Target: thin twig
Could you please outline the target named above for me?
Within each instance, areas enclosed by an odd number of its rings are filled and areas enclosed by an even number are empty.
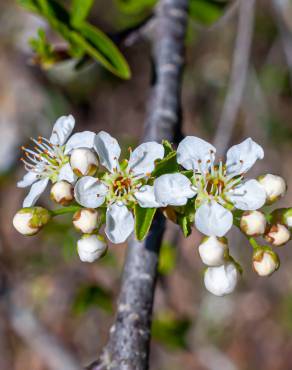
[[[255,0],[243,0],[240,2],[239,13],[239,19],[237,33],[234,50],[231,74],[226,97],[214,141],[214,145],[218,148],[218,154],[222,155],[225,151],[231,139],[232,133],[236,122],[236,118],[240,107],[245,86],[249,64],[250,53],[254,24],[255,4]]]

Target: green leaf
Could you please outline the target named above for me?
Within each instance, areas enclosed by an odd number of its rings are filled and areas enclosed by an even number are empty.
[[[172,145],[169,141],[165,140],[163,140],[162,143],[163,146],[165,151],[165,157],[170,154],[170,153],[174,151]]]
[[[27,10],[35,13],[39,13],[40,10],[38,6],[36,1],[34,0],[17,0],[17,3],[21,6],[25,8]]]
[[[154,171],[152,172],[152,176],[157,177],[167,173],[171,173],[178,172],[179,168],[179,166],[176,160],[176,153],[175,151],[171,151],[166,157],[159,161],[157,161]]]
[[[153,220],[153,218],[155,214],[157,209],[155,208],[143,208],[136,204],[134,209],[135,219],[135,232],[136,238],[140,241],[141,241],[146,237],[148,233]]]
[[[71,17],[71,24],[74,25],[78,25],[82,23],[87,17],[93,5],[94,1],[95,0],[73,0],[72,4]]]
[[[82,47],[90,56],[98,61],[105,67],[113,73],[120,77],[124,79],[129,79],[131,75],[130,69],[128,64],[124,57],[116,46],[102,31],[86,22],[84,22],[78,26],[78,30],[80,33],[75,32],[73,36],[76,43]]]
[[[223,13],[225,8],[228,3],[226,2],[211,0],[191,0],[190,3],[189,15],[195,20],[205,25],[210,25],[218,20]]]
[[[191,230],[192,222],[190,222],[189,217],[184,215],[178,214],[177,215],[177,219],[178,223],[183,231],[184,237],[188,237],[191,233]]]
[[[159,262],[158,269],[159,273],[163,275],[167,275],[171,273],[174,269],[176,264],[176,255],[177,255],[175,246],[174,246],[168,242],[163,242],[161,248],[159,258]]]
[[[154,6],[157,2],[157,0],[116,0],[116,4],[120,11],[126,14],[132,15],[135,14],[145,11],[145,10],[153,8]]]
[[[164,312],[153,318],[152,329],[152,334],[154,339],[155,339],[167,347],[173,349],[187,349],[187,335],[189,330],[191,326],[191,321],[187,318],[181,318],[177,317],[171,312]]]

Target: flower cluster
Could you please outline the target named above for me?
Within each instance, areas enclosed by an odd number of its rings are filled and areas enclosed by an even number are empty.
[[[292,223],[292,209],[284,208],[271,211],[269,207],[286,193],[286,183],[281,177],[270,174],[263,175],[256,179],[248,179],[245,175],[258,159],[264,158],[264,150],[250,138],[237,145],[231,146],[226,155],[226,161],[216,161],[216,148],[200,138],[189,136],[182,140],[175,151],[170,143],[165,141],[161,144],[154,142],[143,143],[133,150],[129,149],[129,159],[120,159],[121,149],[116,139],[104,131],[97,133],[86,131],[71,135],[76,121],[71,115],[61,117],[56,121],[50,139],[39,137],[31,141],[35,144],[33,148],[22,147],[24,154],[22,159],[27,173],[17,185],[21,187],[31,187],[24,200],[22,209],[18,211],[13,220],[14,227],[23,235],[32,235],[36,233],[57,214],[73,213],[72,223],[77,230],[83,234],[76,247],[81,261],[92,262],[104,255],[107,249],[106,238],[113,243],[123,243],[135,231],[137,239],[141,240],[146,236],[150,228],[155,213],[159,208],[170,219],[180,225],[185,236],[189,236],[193,225],[205,236],[198,249],[202,261],[207,267],[204,274],[204,282],[207,289],[214,294],[221,296],[232,292],[237,284],[242,269],[230,254],[226,235],[233,225],[239,228],[246,236],[253,249],[252,265],[258,276],[268,276],[279,268],[279,258],[270,246],[258,244],[256,237],[262,237],[272,246],[277,247],[285,244],[290,240]],[[50,183],[50,198],[64,208],[49,210],[34,205]]]

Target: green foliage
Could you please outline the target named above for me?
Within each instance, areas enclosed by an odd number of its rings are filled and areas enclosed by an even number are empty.
[[[158,270],[161,275],[167,275],[171,273],[174,269],[176,264],[176,257],[177,255],[175,246],[166,241],[162,243],[160,252]]]
[[[190,17],[196,21],[205,25],[210,25],[215,22],[221,17],[228,2],[224,1],[208,0],[190,0],[190,9],[189,11]]]
[[[176,151],[173,151],[169,143],[165,141],[166,142],[163,142],[165,150],[165,157],[161,160],[157,161],[155,168],[152,174],[153,177],[157,177],[167,173],[173,173],[178,171],[179,170],[179,166],[176,160]]]
[[[153,338],[160,342],[162,344],[171,349],[186,349],[187,345],[186,336],[191,326],[191,321],[186,318],[179,318],[175,317],[173,313],[169,312],[163,312],[165,313],[160,313],[158,317],[154,318],[152,325],[152,332]]]
[[[74,313],[78,315],[85,313],[88,309],[94,306],[97,306],[108,313],[112,313],[113,309],[112,298],[111,294],[101,286],[94,284],[88,285],[81,286],[76,295],[73,304],[72,308]]]
[[[129,67],[126,60],[109,37],[100,30],[87,22],[85,20],[92,5],[92,1],[86,0],[73,1],[72,9],[70,14],[61,4],[54,0],[18,0],[19,4],[28,10],[38,14],[47,20],[51,27],[63,37],[68,43],[70,47],[68,51],[71,57],[78,58],[82,58],[85,56],[89,56],[98,62],[108,70],[119,77],[125,79],[129,79],[131,75]]]
[[[135,232],[136,238],[140,241],[144,239],[148,233],[153,220],[153,218],[156,212],[156,208],[143,208],[136,204],[134,208],[135,220]]]
[[[195,203],[193,200],[189,200],[187,204],[183,207],[178,210],[177,217],[178,224],[179,224],[182,230],[185,237],[188,237],[191,233],[192,227],[194,223],[195,207]]]
[[[71,23],[74,25],[80,25],[87,17],[94,3],[94,0],[72,0],[71,19]]]
[[[152,9],[157,2],[157,0],[142,0],[136,1],[138,0],[116,0],[116,4],[119,10],[124,13],[127,14],[131,15],[139,13],[149,9]]]

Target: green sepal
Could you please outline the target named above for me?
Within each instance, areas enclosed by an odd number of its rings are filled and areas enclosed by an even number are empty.
[[[140,207],[137,203],[134,207],[135,223],[135,233],[137,240],[142,241],[147,235],[151,226],[153,219],[157,209],[155,208],[144,208]]]

